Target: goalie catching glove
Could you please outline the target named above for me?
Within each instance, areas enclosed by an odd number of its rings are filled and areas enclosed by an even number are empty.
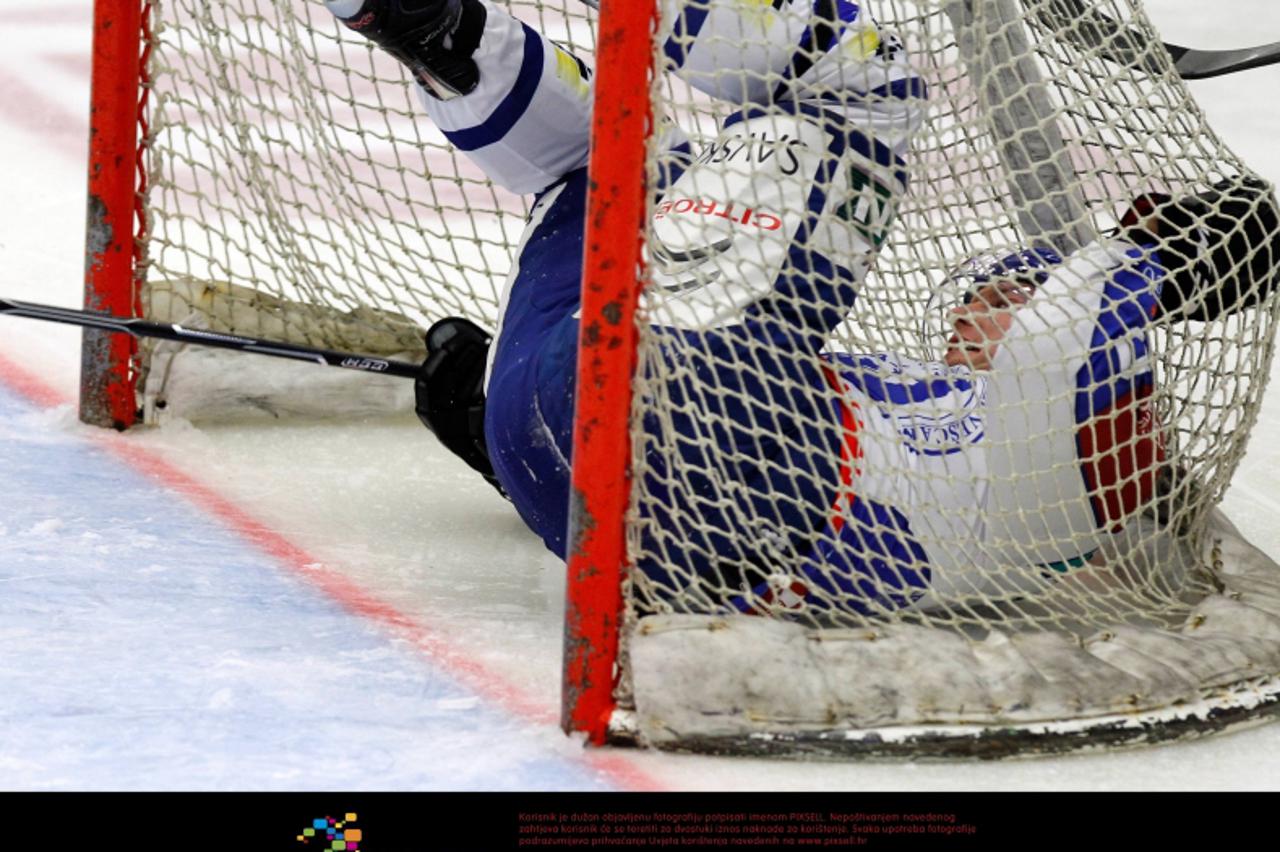
[[[1270,186],[1254,177],[1233,177],[1215,183],[1209,191],[1175,200],[1164,194],[1149,194],[1136,200],[1121,222],[1122,229],[1135,243],[1155,244],[1162,265],[1169,273],[1161,292],[1160,301],[1165,316],[1208,322],[1262,302],[1275,286],[1280,253],[1280,212]],[[1155,233],[1148,231],[1146,225],[1154,215],[1157,222]]]
[[[451,451],[479,473],[505,497],[489,458],[484,435],[485,398],[484,381],[488,351],[493,338],[470,320],[455,317],[437,321],[426,333],[427,357],[415,382],[415,410],[422,423]]]

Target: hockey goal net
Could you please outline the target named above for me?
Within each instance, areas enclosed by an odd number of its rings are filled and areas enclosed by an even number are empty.
[[[691,2],[663,15],[654,2],[606,3],[603,21],[577,0],[506,7],[598,68],[589,245],[584,285],[565,666],[565,725],[593,737],[717,751],[988,755],[1164,739],[1263,718],[1275,710],[1280,659],[1280,571],[1215,509],[1242,455],[1269,370],[1278,300],[1273,296],[1201,319],[1151,309],[1149,290],[1112,298],[1116,315],[1141,307],[1145,319],[1104,345],[1084,334],[1083,355],[1063,350],[1062,329],[1100,312],[1092,287],[1124,212],[1140,194],[1201,195],[1249,172],[1208,127],[1135,0],[877,0],[852,17],[843,3]],[[90,306],[324,347],[420,358],[421,329],[443,315],[464,315],[492,328],[527,206],[495,189],[426,122],[404,70],[337,27],[320,3],[285,0],[98,2],[99,28],[135,33],[98,63],[135,65],[115,96],[116,137],[97,97],[95,157],[139,162],[124,187],[99,187],[90,211]],[[317,370],[229,371],[198,352],[87,336],[84,418],[116,426],[172,414],[194,418],[381,408],[408,402],[403,382],[375,390],[364,375],[316,390]],[[804,195],[802,229],[770,207],[798,191],[780,164],[791,139],[813,144],[796,102],[795,64],[749,73],[755,114],[721,96],[747,79],[726,57],[755,55],[781,28],[799,43],[837,45],[804,98],[846,109],[852,91],[917,102],[905,125],[857,123],[871,163],[856,169],[834,152],[816,206]],[[1018,309],[1022,361],[1002,367],[1015,378],[977,405],[972,374],[944,365],[959,268],[1033,250],[1054,282]],[[710,278],[776,274],[779,262],[796,283],[773,305],[779,316],[838,310],[817,347],[776,346],[778,337],[721,345],[761,317]],[[718,227],[756,227],[760,254],[677,281],[661,279]],[[736,174],[749,194],[717,202],[710,170],[758,143],[777,159]],[[1139,393],[1126,428],[1091,416],[1125,391]],[[699,51],[713,58],[693,87],[671,71]],[[731,4],[754,23],[716,30],[706,20]],[[1061,490],[1074,479],[1093,515],[1073,515]],[[820,285],[848,280],[858,295],[846,305]],[[1082,373],[1072,358],[1095,356],[1110,366]],[[1265,248],[1249,249],[1235,273],[1244,276]],[[913,369],[936,381],[912,397]],[[692,140],[688,150],[667,144],[677,126]]]
[[[500,291],[527,214],[527,200],[498,190],[425,119],[419,95],[396,61],[342,30],[320,0],[235,0],[214,4],[173,0],[97,0],[87,306],[291,343],[421,361],[424,329],[443,316],[464,315],[491,329],[496,324]],[[411,406],[412,384],[270,361],[246,371],[223,353],[180,344],[146,342],[136,345],[92,333],[86,337],[82,419],[105,426],[178,417],[192,421],[379,413]],[[591,55],[594,35],[586,6],[515,1],[510,9],[571,49]]]

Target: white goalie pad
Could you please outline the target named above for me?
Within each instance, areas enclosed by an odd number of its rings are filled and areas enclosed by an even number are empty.
[[[1165,534],[1154,535],[1149,521],[1121,535],[1141,537],[1152,571],[1195,576],[1205,593],[1171,612],[1169,624],[1122,620],[1089,634],[992,628],[983,635],[902,621],[859,628],[817,628],[787,621],[746,616],[657,615],[641,619],[631,637],[630,664],[634,673],[635,711],[615,718],[615,732],[653,746],[698,751],[800,755],[913,757],[1003,756],[1015,753],[1064,751],[1086,745],[1126,745],[1193,737],[1263,720],[1280,712],[1280,662],[1280,566],[1245,541],[1220,511],[1213,513],[1204,551],[1196,552]],[[1066,578],[1077,583],[1122,586],[1127,579],[1106,569],[1090,569],[1090,575]]]
[[[413,410],[414,384],[404,378],[322,367],[314,363],[253,356],[239,352],[168,341],[147,341],[147,367],[142,393],[144,421],[157,424],[176,418],[193,422],[227,422],[295,417],[318,419],[377,416]],[[286,300],[227,283],[178,279],[152,284],[147,292],[147,317],[196,329],[252,328],[255,338],[277,341],[328,348],[410,362],[420,362],[426,357],[421,330],[411,320],[368,308],[349,312]]]

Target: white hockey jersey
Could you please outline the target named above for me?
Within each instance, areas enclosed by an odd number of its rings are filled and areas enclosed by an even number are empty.
[[[1014,312],[1013,326],[998,348],[989,372],[886,355],[834,357],[849,423],[845,452],[850,472],[830,531],[803,571],[828,590],[868,592],[875,585],[875,603],[898,607],[983,592],[1014,591],[1042,581],[1045,574],[1079,565],[1152,497],[1163,448],[1152,405],[1153,377],[1147,326],[1156,309],[1161,270],[1144,250],[1119,241],[1093,243],[1051,270],[1031,301]],[[880,585],[856,583],[859,576],[873,577],[899,592],[885,595]],[[874,537],[882,554],[866,546]]]

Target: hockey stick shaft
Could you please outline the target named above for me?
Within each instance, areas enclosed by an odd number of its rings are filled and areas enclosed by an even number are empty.
[[[372,356],[310,347],[278,341],[269,341],[237,335],[186,328],[178,324],[159,323],[135,318],[124,318],[82,310],[65,308],[0,298],[0,314],[4,314],[123,333],[136,337],[146,337],[252,353],[371,373],[416,379],[420,372],[419,365]]]
[[[1209,50],[1192,48],[1167,42],[1160,42],[1173,60],[1174,68],[1183,79],[1192,80],[1216,77],[1280,63],[1280,42],[1246,48],[1227,50]],[[1117,62],[1143,68],[1151,64],[1150,57],[1145,57],[1131,47],[1114,47],[1115,36],[1125,33],[1123,25],[1100,13],[1091,14],[1079,0],[1060,0],[1076,19],[1077,28],[1068,29],[1068,37],[1086,47],[1097,49],[1105,56]],[[1066,19],[1060,12],[1040,11],[1040,17],[1060,23]],[[600,0],[581,0],[586,5],[598,11]]]
[[[1052,3],[1039,5],[1029,11],[1041,24],[1051,30],[1064,33],[1064,37],[1083,48],[1093,50],[1108,60],[1156,74],[1163,72],[1163,67],[1149,51],[1150,40],[1144,32],[1090,8],[1083,0],[1056,0]],[[1173,60],[1174,68],[1183,79],[1193,80],[1215,77],[1280,63],[1280,42],[1253,47],[1229,50],[1203,50],[1161,41],[1161,44]]]

